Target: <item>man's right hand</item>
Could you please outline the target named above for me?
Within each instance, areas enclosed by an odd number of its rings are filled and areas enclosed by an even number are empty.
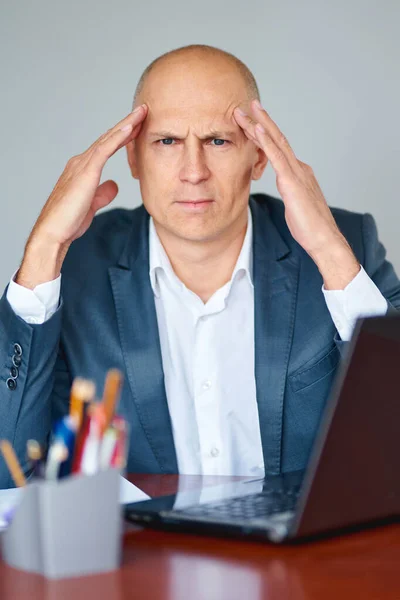
[[[27,242],[23,260],[15,280],[18,284],[31,289],[42,283],[55,279],[59,276],[64,258],[71,243],[86,232],[98,210],[108,205],[117,195],[119,186],[111,179],[100,184],[102,171],[108,159],[118,150],[137,137],[147,113],[147,106],[143,104],[95,141],[85,152],[70,159],[40,214]]]

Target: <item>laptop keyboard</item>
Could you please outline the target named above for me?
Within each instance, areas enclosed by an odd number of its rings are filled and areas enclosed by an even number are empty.
[[[250,520],[267,518],[278,513],[284,513],[294,510],[299,492],[299,486],[282,491],[274,490],[266,490],[258,494],[253,494],[245,496],[237,497],[190,507],[185,509],[174,510],[175,514],[181,515],[186,517],[203,518],[221,521],[230,521],[245,522]]]

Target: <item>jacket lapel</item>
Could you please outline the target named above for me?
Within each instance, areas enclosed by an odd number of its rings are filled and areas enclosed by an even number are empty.
[[[261,205],[251,197],[250,202],[253,220],[253,265],[255,325],[255,373],[260,427],[266,473],[277,474],[281,469],[283,407],[287,370],[293,334],[299,265],[299,260],[291,251],[280,235],[269,214],[267,205]]]
[[[148,234],[149,216],[145,209],[142,207],[133,213],[133,222],[131,232],[117,266],[109,268],[109,275],[113,293],[119,332],[128,380],[139,419],[148,441],[162,472],[167,473],[178,473],[178,467],[166,394],[155,304],[149,276],[149,251]]]

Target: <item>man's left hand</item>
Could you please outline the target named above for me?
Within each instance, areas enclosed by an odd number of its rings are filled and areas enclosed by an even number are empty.
[[[285,205],[285,218],[289,229],[293,237],[314,260],[324,280],[325,289],[344,289],[360,270],[360,266],[349,245],[339,230],[311,167],[297,159],[287,139],[257,100],[253,100],[250,105],[251,117],[238,106],[234,112],[234,118],[248,139],[252,141],[265,152],[276,174],[277,189]]]

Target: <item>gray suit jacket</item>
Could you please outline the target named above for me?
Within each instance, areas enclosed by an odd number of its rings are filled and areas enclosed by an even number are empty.
[[[94,379],[101,394],[106,371],[113,366],[119,368],[126,376],[118,411],[129,421],[131,430],[128,468],[129,472],[176,473],[178,469],[166,396],[155,305],[149,275],[148,214],[142,206],[133,210],[115,209],[98,215],[86,234],[72,244],[63,267],[61,303],[58,310],[46,323],[39,325],[28,324],[14,314],[4,294],[0,301],[0,437],[11,440],[23,464],[27,468],[25,452],[27,438],[35,438],[44,443],[48,437],[52,419],[68,412],[69,394],[72,379],[78,375]],[[292,237],[286,225],[282,201],[263,194],[251,194],[250,203],[254,227],[253,246],[255,337],[255,373],[260,426],[266,472],[271,473],[300,469],[305,466],[341,354],[343,343],[338,336],[321,291],[322,279],[314,263]],[[394,309],[400,307],[400,283],[390,263],[385,260],[385,249],[378,240],[374,219],[368,214],[362,215],[339,209],[332,209],[335,219],[359,260]],[[12,391],[7,385],[16,342],[22,347],[16,388]],[[0,486],[12,485],[5,466],[0,462]]]

